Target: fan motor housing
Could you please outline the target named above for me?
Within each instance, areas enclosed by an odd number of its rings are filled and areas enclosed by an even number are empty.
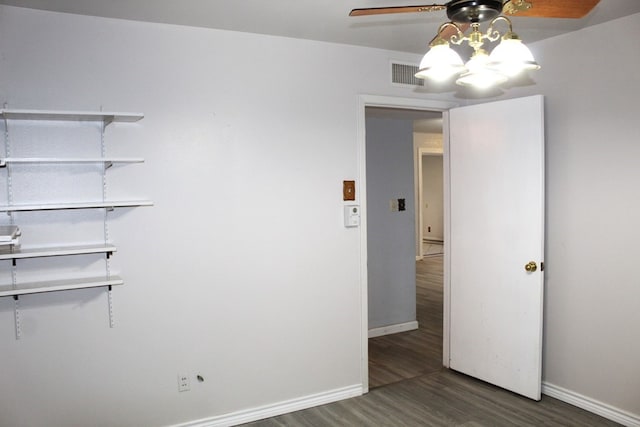
[[[451,0],[447,5],[447,16],[451,21],[461,23],[475,23],[488,21],[500,15],[502,11],[503,4],[503,0]]]

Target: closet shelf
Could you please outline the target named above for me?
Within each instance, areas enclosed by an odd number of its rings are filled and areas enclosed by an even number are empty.
[[[58,163],[104,163],[108,164],[115,163],[144,163],[144,158],[109,158],[105,157],[95,158],[11,158],[7,158],[0,158],[0,167],[3,167],[7,164],[28,164],[49,163],[53,164]]]
[[[11,285],[0,285],[0,297],[14,296],[41,293],[90,288],[124,285],[123,280],[117,276],[113,276],[109,279],[103,278],[95,278],[75,279],[65,280],[47,281],[19,284],[15,286]]]
[[[107,208],[109,209],[125,207],[133,207],[152,206],[153,202],[149,200],[127,200],[123,201],[106,201],[84,202],[57,203],[47,204],[31,204],[4,206],[0,206],[0,212],[40,211],[53,210],[91,209],[94,208]]]
[[[0,260],[26,259],[31,258],[49,257],[73,255],[95,254],[104,253],[112,253],[117,251],[116,247],[112,245],[98,244],[100,245],[68,246],[41,248],[22,248],[18,249],[14,248],[13,251],[9,248],[0,248]]]
[[[0,117],[9,120],[31,120],[54,121],[88,121],[117,122],[136,122],[144,118],[144,114],[140,113],[107,112],[97,111],[70,111],[38,110],[8,109],[0,110]]]

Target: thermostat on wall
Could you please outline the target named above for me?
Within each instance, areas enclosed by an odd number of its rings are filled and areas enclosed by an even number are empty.
[[[360,210],[359,205],[344,205],[344,215],[345,227],[358,227],[360,224]]]

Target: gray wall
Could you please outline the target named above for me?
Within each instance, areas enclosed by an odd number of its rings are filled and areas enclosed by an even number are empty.
[[[414,164],[415,176],[414,180],[415,184],[415,189],[414,196],[415,200],[419,200],[419,181],[420,177],[418,175],[419,162],[421,162],[421,157],[419,154],[419,148],[425,148],[432,152],[443,153],[443,136],[441,125],[438,133],[415,132],[415,121],[414,124]],[[418,257],[422,255],[422,245],[420,241],[420,222],[416,221],[415,229],[416,239],[416,246],[415,250]],[[419,206],[416,206],[416,217],[418,217],[421,213]]]
[[[424,155],[422,158],[422,186],[423,196],[422,200],[423,224],[423,237],[427,239],[444,240],[443,187],[443,155]]]
[[[368,118],[366,123],[367,201],[368,273],[369,329],[414,321],[416,320],[415,267],[415,219],[413,159],[413,133],[411,120]],[[406,211],[392,212],[389,205],[390,199],[406,198]]]

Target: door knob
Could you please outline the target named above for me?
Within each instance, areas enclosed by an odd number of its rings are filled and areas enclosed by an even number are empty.
[[[531,261],[525,265],[525,270],[530,273],[534,272],[537,270],[537,266],[536,262],[532,261]]]

